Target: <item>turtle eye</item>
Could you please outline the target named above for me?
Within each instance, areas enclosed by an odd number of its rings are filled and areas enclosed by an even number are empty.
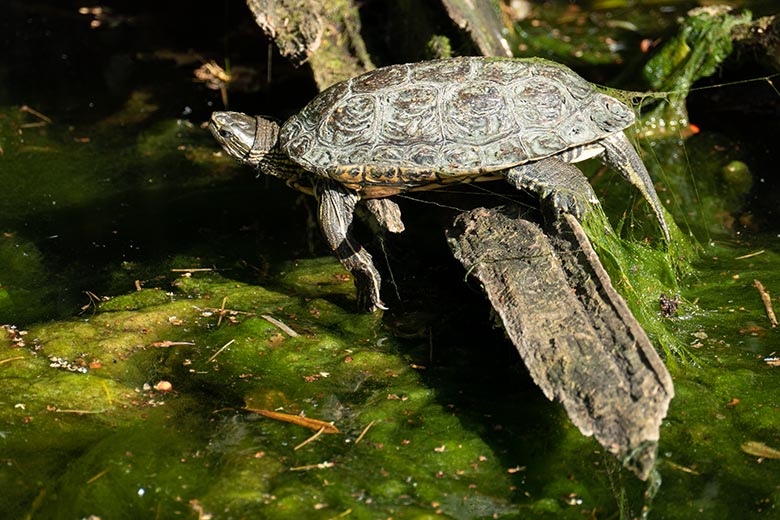
[[[232,133],[228,130],[224,129],[219,129],[218,132],[219,136],[225,139],[228,139],[232,137]]]

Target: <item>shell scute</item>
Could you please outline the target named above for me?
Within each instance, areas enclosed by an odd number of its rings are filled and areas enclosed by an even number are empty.
[[[398,178],[399,168],[383,169],[374,168],[369,166],[364,169],[363,175],[365,182],[375,183],[377,184],[391,182]]]
[[[503,162],[513,164],[523,164],[529,161],[529,154],[526,150],[523,140],[517,135],[511,135],[506,138],[487,145],[482,148],[482,152],[484,159],[484,164],[499,164]]]
[[[295,117],[283,125],[280,131],[280,140],[283,149],[286,154],[291,157],[302,157],[306,155],[314,144],[315,135],[305,130],[299,118]]]
[[[515,60],[499,59],[500,60],[486,61],[479,73],[479,77],[484,80],[492,81],[501,85],[506,85],[514,82],[521,81],[531,75],[529,67],[518,67]]]
[[[400,168],[398,171],[399,179],[402,183],[412,186],[429,184],[438,182],[438,177],[433,171],[429,170],[415,168],[413,169]]]
[[[347,165],[334,172],[334,178],[335,178],[344,182],[359,182],[363,180],[363,175],[364,167],[357,165]]]
[[[565,89],[561,85],[546,78],[533,77],[527,81],[514,83],[510,89],[511,96],[514,106],[514,114],[520,128],[543,126],[553,128],[571,111],[569,100],[565,93]]]
[[[598,94],[590,107],[588,114],[590,119],[600,131],[606,134],[621,130],[633,124],[635,116],[631,109],[616,99],[603,94]]]
[[[532,158],[540,158],[552,155],[568,148],[567,143],[555,133],[547,132],[536,132],[525,136],[524,143],[528,148]]]
[[[404,84],[408,79],[408,65],[395,65],[373,70],[366,73],[351,80],[349,85],[352,92],[357,93],[371,93],[376,92],[381,89],[390,88]]]
[[[583,113],[579,112],[562,123],[555,132],[567,143],[586,143],[596,141],[602,134],[602,130],[595,125],[593,121]]]
[[[347,82],[341,82],[333,85],[316,96],[300,113],[297,117],[303,122],[304,126],[311,128],[321,121],[323,114],[327,114],[333,106],[349,94],[349,88]]]
[[[436,61],[422,62],[410,65],[410,78],[411,82],[450,83],[464,81],[468,79],[471,74],[474,59],[463,58],[449,60],[447,61]]]
[[[326,120],[326,124],[321,124],[318,129],[318,135],[321,141],[335,147],[342,147],[365,141],[367,137],[373,135],[378,121],[378,104],[375,96],[367,94],[360,94],[341,99],[332,109]]]
[[[394,163],[399,164],[403,162],[405,149],[397,146],[377,146],[370,150],[374,163]]]
[[[435,142],[441,140],[441,133],[438,122],[438,111],[437,102],[439,95],[438,89],[430,86],[417,86],[408,88],[390,90],[381,99],[383,110],[381,117],[381,132],[376,136],[378,141],[384,144],[391,144],[402,146],[410,142],[418,141]]]
[[[410,147],[408,155],[405,158],[408,165],[407,167],[418,167],[425,170],[432,169],[440,166],[440,155],[438,147],[433,146],[426,144],[418,144]]]
[[[488,140],[498,139],[515,128],[512,120],[506,117],[507,103],[501,88],[493,82],[477,81],[457,85],[447,89],[443,97],[441,113],[445,139],[449,141],[470,144],[480,144]]]

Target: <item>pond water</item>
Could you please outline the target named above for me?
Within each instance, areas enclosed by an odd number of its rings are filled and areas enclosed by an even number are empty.
[[[760,280],[777,312],[780,289],[777,160],[780,95],[757,65],[728,64],[729,77],[708,78],[689,98],[690,119],[701,131],[687,140],[650,138],[639,142],[665,204],[684,231],[676,238],[698,252],[680,266],[678,280],[642,279],[646,259],[662,249],[655,240],[630,246],[620,262],[630,272],[616,286],[637,309],[664,291],[681,297],[679,313],[665,320],[654,307],[644,325],[665,354],[677,393],[662,429],[658,469],[662,482],[656,493],[619,466],[593,439],[581,436],[558,405],[547,401],[529,378],[515,350],[493,324],[487,303],[448,251],[441,228],[457,213],[448,194],[401,199],[408,231],[371,244],[388,281],[384,289],[392,310],[381,317],[356,313],[352,282],[325,248],[313,223],[313,201],[275,181],[258,177],[223,157],[202,123],[225,105],[221,93],[195,81],[193,71],[210,59],[247,67],[245,88],[230,92],[230,107],[287,117],[316,93],[308,71],[273,57],[272,84],[265,84],[267,44],[240,2],[223,2],[195,14],[185,2],[118,2],[98,13],[73,2],[9,3],[0,23],[0,321],[5,330],[0,346],[0,481],[2,518],[635,518],[780,518],[780,332],[771,326],[754,280]],[[613,223],[634,240],[653,225],[640,199],[611,175],[585,165]],[[616,47],[671,34],[690,3],[654,2],[636,14],[625,40],[599,49],[583,67],[610,63]],[[606,19],[624,20],[626,10],[592,2],[591,24],[625,32],[626,23],[597,25]],[[636,89],[641,81],[606,66],[588,69],[599,82]],[[521,24],[534,51],[563,60],[536,24]],[[571,22],[572,3],[544,5],[576,39],[583,27]],[[466,192],[481,204],[501,204],[508,193]],[[773,2],[743,2],[760,14],[767,14]],[[319,434],[319,421],[333,422],[340,432]]]

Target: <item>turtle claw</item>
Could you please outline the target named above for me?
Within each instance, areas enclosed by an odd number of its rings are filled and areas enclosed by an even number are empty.
[[[364,248],[360,247],[360,249],[344,257],[341,256],[338,249],[336,251],[337,256],[345,267],[353,276],[357,292],[357,297],[358,307],[362,310],[374,313],[379,310],[386,310],[388,309],[382,301],[380,296],[381,280],[381,276],[374,266],[371,255]]]
[[[356,278],[357,296],[357,301],[359,309],[364,310],[370,313],[374,313],[388,310],[388,308],[381,300],[378,293],[370,289],[366,290],[362,290],[358,284]]]
[[[668,225],[665,219],[664,212],[651,178],[644,164],[633,146],[623,132],[618,132],[602,140],[600,144],[604,149],[603,162],[618,172],[627,180],[637,188],[650,205],[657,219],[667,243],[671,241]]]

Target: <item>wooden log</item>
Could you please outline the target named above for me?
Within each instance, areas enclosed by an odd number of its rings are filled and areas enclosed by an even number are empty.
[[[448,241],[455,256],[473,276],[480,280],[509,337],[516,347],[534,380],[548,398],[560,401],[572,421],[584,435],[591,435],[643,481],[648,478],[654,466],[660,426],[673,396],[673,381],[649,339],[611,283],[579,223],[571,215],[560,215],[547,234],[539,225],[520,218],[520,208],[509,206],[490,209],[480,208],[460,214],[448,232]]]
[[[513,53],[508,42],[503,33],[509,24],[502,16],[501,5],[494,0],[484,1],[475,3],[468,0],[444,0],[443,2],[449,16],[459,27],[468,32],[483,56],[493,56],[512,57]]]

